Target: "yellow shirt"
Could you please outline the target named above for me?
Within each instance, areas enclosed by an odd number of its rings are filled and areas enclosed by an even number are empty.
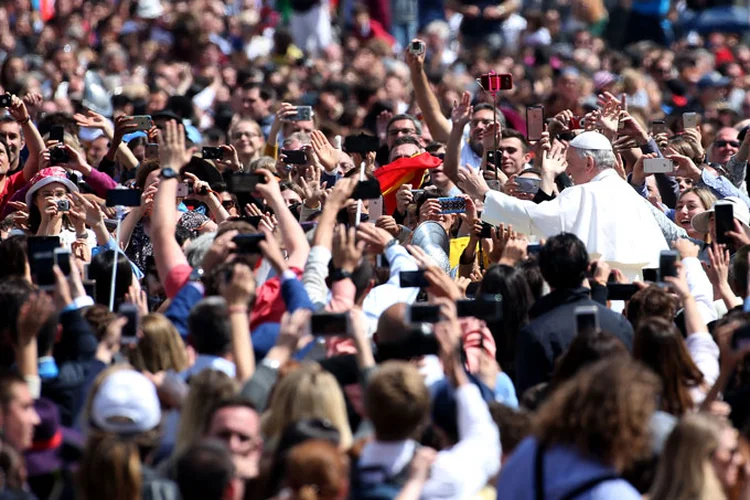
[[[469,236],[464,236],[456,238],[450,240],[450,252],[449,257],[451,269],[452,269],[459,265],[461,256],[468,245],[470,238]],[[484,265],[485,269],[489,267],[488,255],[483,254],[484,260]],[[476,252],[479,253],[479,241],[477,244]]]

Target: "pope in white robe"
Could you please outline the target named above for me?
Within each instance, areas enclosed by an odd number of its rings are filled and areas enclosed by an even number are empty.
[[[521,200],[497,191],[489,190],[481,178],[464,169],[458,174],[463,188],[471,194],[484,200],[483,220],[494,225],[511,223],[515,231],[544,239],[563,232],[573,233],[584,242],[592,258],[600,257],[611,266],[621,270],[630,280],[639,277],[643,267],[658,267],[660,251],[670,249],[645,199],[627,184],[614,169],[615,159],[611,144],[607,138],[597,132],[584,132],[571,141],[565,159],[545,157],[544,162],[558,162],[555,166],[559,169],[567,164],[565,170],[576,185],[563,190],[555,199],[537,204],[531,201]]]

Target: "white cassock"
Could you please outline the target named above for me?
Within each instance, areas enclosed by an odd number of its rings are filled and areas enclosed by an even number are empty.
[[[548,238],[562,232],[572,233],[582,240],[592,258],[600,257],[611,266],[621,270],[629,279],[639,279],[643,267],[658,267],[660,251],[670,249],[644,198],[637,193],[612,169],[605,169],[593,178],[590,182],[565,189],[553,200],[537,204],[531,201],[520,200],[496,191],[489,191],[485,198],[482,220],[492,224],[512,224],[515,231],[543,238]]]

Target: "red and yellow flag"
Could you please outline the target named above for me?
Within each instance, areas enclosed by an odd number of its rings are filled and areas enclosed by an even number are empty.
[[[443,161],[427,152],[408,158],[401,158],[374,171],[374,175],[379,181],[384,199],[385,209],[385,213],[389,214],[393,214],[397,207],[396,198],[396,191],[404,184],[412,184],[413,188],[417,189],[421,187],[427,170],[438,167]]]

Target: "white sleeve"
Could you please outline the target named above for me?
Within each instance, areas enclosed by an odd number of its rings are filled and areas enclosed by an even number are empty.
[[[692,359],[703,375],[707,385],[712,386],[718,378],[720,370],[719,361],[720,350],[710,334],[706,332],[700,332],[688,335],[686,339],[686,344]]]
[[[399,244],[396,244],[385,250],[385,255],[389,263],[390,269],[390,273],[388,283],[396,286],[400,286],[399,276],[402,271],[415,271],[419,269],[415,259],[408,252],[405,247]]]
[[[328,265],[331,259],[331,251],[322,246],[314,246],[310,252],[305,267],[302,282],[307,292],[310,299],[317,310],[323,309],[328,304],[329,291],[325,281],[328,276]]]
[[[579,209],[571,205],[572,199],[568,200],[561,194],[554,199],[537,204],[527,200],[520,200],[496,191],[489,191],[485,197],[482,220],[496,226],[501,223],[513,225],[514,230],[520,233],[542,237],[549,237],[563,231],[564,214],[572,208],[575,214]]]
[[[716,312],[713,303],[713,287],[702,266],[698,258],[692,257],[682,259],[682,263],[686,270],[686,276],[690,293],[695,299],[705,325],[717,319]]]
[[[431,475],[423,491],[423,498],[473,498],[500,469],[501,449],[498,430],[490,414],[487,404],[482,398],[478,388],[472,384],[466,384],[455,390],[457,407],[459,442],[449,450],[441,451],[433,465]]]

